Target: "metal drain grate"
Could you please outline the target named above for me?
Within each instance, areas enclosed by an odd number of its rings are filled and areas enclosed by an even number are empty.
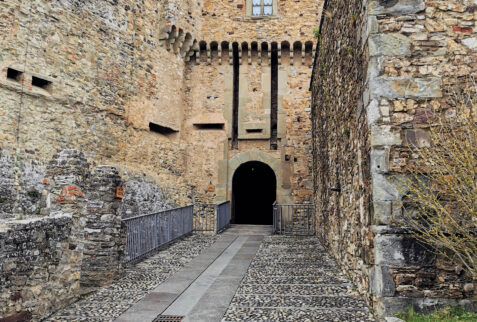
[[[153,321],[156,322],[178,322],[182,321],[185,317],[186,316],[168,315],[160,315]]]

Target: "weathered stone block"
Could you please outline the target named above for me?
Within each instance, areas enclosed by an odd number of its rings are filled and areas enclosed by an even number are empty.
[[[430,136],[429,131],[421,129],[409,129],[405,131],[405,143],[410,146],[413,147],[421,148],[426,147],[430,147],[431,143],[431,139]]]
[[[378,77],[370,81],[371,94],[373,98],[383,97],[392,99],[399,98],[438,98],[442,97],[441,79],[437,77],[420,78],[402,77]]]
[[[375,252],[375,256],[376,264],[399,266],[410,266],[414,265],[425,266],[431,265],[434,262],[435,256],[417,241],[413,238],[399,235],[376,235]]]
[[[369,275],[370,283],[370,290],[371,294],[379,297],[394,296],[396,288],[394,281],[387,267],[386,266],[374,265],[370,271],[370,277]]]
[[[369,52],[370,56],[407,56],[411,54],[411,43],[410,39],[406,36],[402,34],[396,33],[392,33],[388,34],[374,34],[369,37]]]
[[[425,4],[424,0],[372,0],[369,4],[369,11],[371,15],[384,15],[382,14],[391,15],[401,15],[412,14],[420,12],[425,9]]]
[[[375,125],[371,127],[371,146],[383,146],[400,145],[402,142],[401,137],[399,132],[393,129],[388,125]]]

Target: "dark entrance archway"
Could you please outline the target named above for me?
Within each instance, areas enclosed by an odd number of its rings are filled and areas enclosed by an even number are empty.
[[[277,183],[275,173],[267,164],[257,161],[251,161],[245,163],[238,167],[234,174],[232,184],[232,222],[238,224],[272,225],[273,221],[273,204],[276,200],[276,195]]]

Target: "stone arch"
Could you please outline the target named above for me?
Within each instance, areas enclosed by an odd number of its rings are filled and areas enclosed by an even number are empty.
[[[179,30],[177,38],[173,45],[173,50],[174,54],[178,54],[185,38],[185,35],[183,29],[179,28]]]
[[[294,65],[301,65],[302,61],[302,53],[303,47],[301,42],[300,41],[296,41],[293,45],[293,53]]]
[[[290,60],[290,43],[287,41],[282,41],[281,44],[281,58],[282,64],[287,65],[289,64]]]
[[[250,52],[251,62],[255,63],[257,62],[258,52],[258,43],[256,41],[252,41],[250,47]]]
[[[200,41],[199,44],[199,62],[207,62],[207,43],[204,41]]]
[[[192,36],[188,31],[185,36],[184,42],[180,50],[181,56],[185,58],[191,48],[193,44],[193,38]]]
[[[211,62],[218,61],[219,57],[219,46],[218,42],[214,41],[213,40],[210,44],[210,56]]]
[[[311,41],[307,41],[305,44],[305,64],[309,66],[311,66],[313,62],[313,42]]]
[[[229,42],[225,41],[222,41],[221,44],[221,58],[223,63],[227,63],[229,60],[229,53],[230,49]]]
[[[217,201],[231,200],[232,195],[231,191],[233,182],[233,176],[236,170],[243,164],[250,161],[258,161],[266,164],[274,171],[277,181],[277,201],[280,203],[287,203],[292,202],[292,191],[290,181],[290,171],[288,162],[284,161],[277,157],[265,152],[259,151],[247,151],[235,155],[232,159],[228,160],[219,161],[219,177],[217,189],[216,200]]]
[[[170,26],[166,43],[166,47],[169,51],[175,42],[178,36],[178,31],[176,26],[174,25]]]
[[[269,46],[267,42],[262,42],[261,45],[261,55],[260,53],[261,62],[262,64],[266,65],[270,64],[268,63],[269,59]]]
[[[258,151],[246,151],[248,152],[243,152],[237,155],[229,161],[229,168],[228,183],[230,187],[233,179],[233,175],[238,168],[243,164],[247,162],[254,161],[258,161],[264,163],[270,167],[274,171],[278,178],[278,173],[282,171],[280,171],[280,160],[278,160],[267,153],[262,152]]]

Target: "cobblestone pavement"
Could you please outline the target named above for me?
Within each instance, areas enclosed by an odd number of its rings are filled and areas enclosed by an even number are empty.
[[[216,241],[217,236],[194,235],[179,240],[172,244],[167,248],[139,263],[126,269],[126,276],[117,282],[109,286],[105,287],[75,303],[57,312],[44,321],[112,321],[134,304],[144,297],[150,291],[180,269],[189,262],[206,248]]]
[[[353,286],[320,244],[315,237],[267,236],[261,245],[227,310],[222,321],[375,321],[364,300],[353,291]]]

